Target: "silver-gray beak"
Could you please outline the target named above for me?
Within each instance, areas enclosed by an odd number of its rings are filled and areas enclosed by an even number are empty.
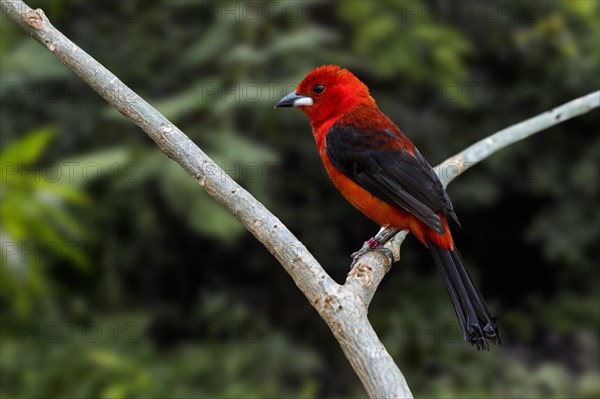
[[[282,98],[276,103],[274,108],[281,107],[292,107],[305,106],[309,106],[313,105],[313,100],[311,97],[299,95],[294,92],[292,92]]]

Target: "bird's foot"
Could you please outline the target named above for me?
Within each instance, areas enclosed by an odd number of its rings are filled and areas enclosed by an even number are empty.
[[[362,247],[351,255],[352,261],[350,270],[353,270],[358,262],[359,258],[365,254],[374,250],[380,251],[384,254],[393,262],[394,260],[393,252],[389,249],[384,247],[385,242],[383,243],[379,241],[377,236],[370,239],[364,243]]]
[[[353,260],[351,267],[351,269],[354,267],[357,261],[360,257],[376,248],[379,244],[374,237],[363,243],[365,244],[357,251],[352,253],[351,256]]]

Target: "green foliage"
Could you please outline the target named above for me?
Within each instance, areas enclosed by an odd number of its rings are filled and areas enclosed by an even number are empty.
[[[28,313],[41,292],[45,289],[48,281],[45,258],[51,257],[67,258],[79,267],[89,267],[89,260],[79,252],[71,249],[69,240],[84,235],[84,229],[66,206],[70,204],[84,206],[89,203],[89,198],[73,185],[52,180],[55,175],[50,171],[41,169],[39,162],[42,154],[55,134],[55,129],[41,128],[12,143],[0,153],[2,172],[0,187],[0,231],[2,242],[0,271],[3,301],[13,304],[12,309],[17,314]],[[31,256],[32,249],[37,256]],[[42,252],[47,256],[39,256]]]
[[[176,348],[163,349],[155,347],[146,336],[146,323],[139,316],[93,323],[87,329],[84,325],[55,323],[52,328],[45,328],[48,324],[21,326],[28,332],[4,344],[0,365],[3,371],[0,377],[0,396],[5,397],[89,397],[110,398],[149,397],[219,397],[226,398],[243,396],[258,397],[273,397],[304,392],[303,398],[314,398],[314,383],[309,379],[295,386],[293,391],[281,383],[287,379],[294,380],[296,375],[311,374],[319,368],[314,355],[310,355],[306,348],[295,347],[279,332],[270,330],[268,339],[254,340],[255,335],[227,342],[204,345],[200,342],[182,342]],[[53,331],[51,336],[44,336],[44,331]],[[43,365],[57,365],[57,367],[47,367]],[[122,326],[127,326],[125,335]]]
[[[164,165],[161,173],[160,188],[163,196],[175,213],[188,223],[193,230],[204,235],[230,240],[243,231],[243,227],[238,223],[235,218],[214,201],[210,199],[208,195],[199,191],[197,182],[193,180],[176,164],[167,160],[161,160]]]
[[[369,59],[372,66],[372,73],[380,78],[389,78],[402,73],[406,79],[417,83],[444,84],[465,80],[466,74],[465,57],[474,50],[466,37],[450,25],[435,23],[432,15],[425,4],[415,1],[391,2],[375,2],[361,1],[340,3],[340,16],[354,25],[353,47],[356,53]]]

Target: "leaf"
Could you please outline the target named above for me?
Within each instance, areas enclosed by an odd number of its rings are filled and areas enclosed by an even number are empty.
[[[225,241],[230,241],[243,231],[242,225],[228,212],[205,193],[194,179],[188,175],[174,162],[165,158],[159,183],[162,194],[169,204],[172,210],[195,231],[204,235],[219,238]]]
[[[56,179],[57,182],[77,186],[89,184],[102,179],[111,179],[117,182],[121,182],[130,183],[136,181],[139,168],[137,164],[132,158],[131,152],[128,148],[119,147],[117,148],[107,149],[85,154],[75,158],[69,158],[56,162],[57,168],[59,168],[60,174]]]
[[[2,177],[4,181],[6,171],[5,167],[9,164],[23,165],[31,163],[39,159],[41,153],[47,146],[49,142],[55,135],[55,128],[51,127],[42,127],[11,143],[0,153],[1,161],[3,166],[2,171]]]
[[[229,23],[219,23],[221,24],[216,24],[209,28],[202,37],[185,49],[182,55],[182,60],[184,64],[196,67],[206,62],[211,61],[221,53],[223,48],[226,48],[232,40],[233,36],[229,34],[231,27]]]
[[[21,84],[26,81],[30,82],[66,79],[72,78],[75,76],[49,52],[41,49],[39,44],[32,40],[22,40],[19,45],[3,57],[0,66],[2,73],[0,77],[2,84],[10,83]]]
[[[210,107],[215,98],[223,87],[223,83],[216,77],[207,77],[191,85],[185,90],[181,91],[174,95],[161,100],[154,103],[157,110],[163,114],[166,118],[174,121],[192,112],[198,112],[203,109]],[[115,116],[122,117],[115,112]]]
[[[313,50],[328,43],[338,42],[339,36],[330,30],[320,28],[312,26],[299,31],[277,37],[265,52],[265,57],[272,57],[281,54],[288,54],[304,50],[312,51]]]

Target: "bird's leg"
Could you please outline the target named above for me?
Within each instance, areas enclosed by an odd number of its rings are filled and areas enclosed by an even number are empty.
[[[386,228],[380,230],[372,240],[376,241],[378,245],[382,246],[386,244],[400,231],[399,229],[395,228],[386,227]]]
[[[398,233],[400,229],[387,227],[380,230],[376,235],[365,242],[359,251],[353,253],[351,256],[353,260],[351,266],[351,270],[354,268],[359,258],[363,255],[373,250],[377,250],[382,252],[389,257],[393,263],[393,252],[383,246]]]

